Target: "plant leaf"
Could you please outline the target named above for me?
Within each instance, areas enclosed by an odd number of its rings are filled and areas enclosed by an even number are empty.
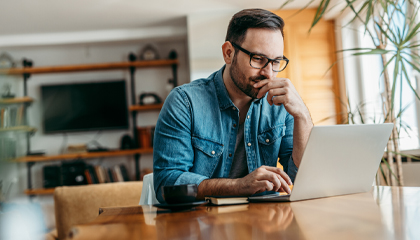
[[[420,99],[420,97],[417,92],[412,85],[410,80],[409,79],[406,69],[403,63],[402,65],[402,71],[404,74],[408,84],[411,89],[419,101]]]
[[[315,26],[322,17],[326,10],[330,2],[330,0],[322,0],[318,7],[317,11],[314,17],[314,19],[311,26],[309,32]]]
[[[372,49],[371,51],[365,52],[354,53],[353,55],[357,56],[358,55],[365,55],[380,54],[380,55],[390,53],[388,52],[392,52],[390,50],[378,49]]]

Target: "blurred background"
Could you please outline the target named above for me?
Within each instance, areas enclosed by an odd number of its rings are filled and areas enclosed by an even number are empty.
[[[1,112],[0,141],[0,193],[3,220],[8,213],[18,222],[24,218],[12,213],[29,212],[38,222],[20,235],[15,235],[19,230],[2,221],[0,227],[2,237],[19,236],[13,239],[23,239],[55,229],[53,190],[55,186],[87,184],[139,180],[152,169],[153,128],[157,120],[162,102],[174,87],[208,76],[222,67],[224,63],[221,51],[229,21],[235,13],[245,8],[263,8],[274,12],[285,20],[285,54],[290,60],[288,68],[278,76],[290,78],[310,111],[315,125],[328,125],[348,123],[349,112],[359,112],[363,118],[355,117],[354,123],[380,123],[382,106],[381,97],[384,88],[380,77],[381,61],[378,56],[354,56],[338,51],[345,48],[372,47],[361,23],[355,22],[347,24],[352,17],[351,13],[341,12],[343,1],[332,0],[331,8],[309,33],[311,25],[320,1],[296,0],[280,9],[286,1],[280,0],[206,0],[150,1],[112,0],[92,1],[4,0],[0,4],[0,71],[0,108]],[[419,106],[412,92],[405,89],[398,91],[404,110],[402,121],[409,127],[401,134],[400,148],[408,153],[419,154]],[[149,64],[129,65],[130,55],[133,62],[145,61]],[[88,121],[91,125],[78,125],[76,119]],[[76,99],[86,99],[93,104],[77,103]],[[417,90],[417,78],[413,72],[412,83]],[[25,72],[24,68],[32,68],[34,72]]]

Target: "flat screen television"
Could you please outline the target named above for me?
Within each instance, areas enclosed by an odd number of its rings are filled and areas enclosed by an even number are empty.
[[[55,85],[47,85],[41,86],[41,90],[43,110],[43,125],[45,133],[55,133],[119,129],[128,129],[129,125],[128,120],[128,111],[125,80],[88,83],[67,84]]]

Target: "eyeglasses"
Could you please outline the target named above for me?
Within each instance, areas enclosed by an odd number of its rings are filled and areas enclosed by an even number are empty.
[[[257,69],[262,69],[266,67],[271,61],[272,65],[272,70],[275,72],[279,72],[283,71],[286,67],[289,61],[284,55],[283,58],[271,59],[265,56],[253,53],[241,47],[234,43],[232,43],[232,45],[250,56],[250,66]]]

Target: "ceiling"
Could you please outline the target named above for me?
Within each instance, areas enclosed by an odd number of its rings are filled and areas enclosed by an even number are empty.
[[[213,12],[236,11],[240,9],[249,8],[277,9],[287,0],[167,0],[154,0],[156,1],[144,0],[1,0],[0,7],[0,36],[45,33],[92,31],[119,29],[140,28],[188,15]],[[286,8],[298,9],[304,6],[312,0],[293,0]],[[315,7],[321,0],[315,0],[311,6]]]

